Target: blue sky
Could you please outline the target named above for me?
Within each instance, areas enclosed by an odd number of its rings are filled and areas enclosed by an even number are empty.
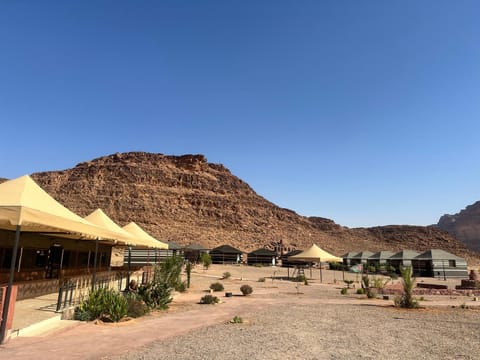
[[[479,1],[228,1],[0,1],[0,177],[13,178],[28,173],[69,168],[80,162],[116,152],[145,151],[169,154],[202,153],[212,162],[224,164],[268,200],[302,214],[328,217],[345,226],[368,226],[390,224],[434,224],[442,214],[455,212],[480,199],[480,23]]]

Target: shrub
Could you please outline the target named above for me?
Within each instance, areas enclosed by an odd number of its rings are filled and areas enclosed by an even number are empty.
[[[376,271],[376,267],[373,265],[369,266],[368,267],[368,272],[371,273],[375,273]]]
[[[222,283],[216,282],[217,283],[213,283],[210,285],[210,289],[214,291],[223,291],[224,289],[224,287]]]
[[[362,288],[358,288],[356,291],[357,294],[361,295],[365,294],[365,290]]]
[[[149,309],[143,301],[140,296],[134,293],[128,293],[125,297],[127,301],[128,305],[128,310],[127,315],[131,317],[135,318],[143,316],[149,312]]]
[[[185,269],[187,276],[186,288],[190,288],[190,284],[191,276],[192,265],[190,261],[187,261],[187,263]]]
[[[342,288],[341,290],[341,294],[344,295],[346,295],[348,291],[348,289],[346,288]]]
[[[258,279],[258,282],[264,282],[267,280],[263,277],[262,277]]]
[[[347,288],[350,288],[350,285],[355,281],[351,280],[344,280],[344,282],[347,286]]]
[[[236,316],[229,322],[234,323],[243,323],[243,320],[240,316]]]
[[[245,284],[240,287],[240,290],[244,296],[250,295],[253,291],[253,288],[249,285]]]
[[[411,266],[400,269],[402,278],[403,291],[403,295],[395,297],[395,305],[400,307],[409,309],[418,308],[418,302],[413,297],[413,289],[415,280],[412,276],[412,267]]]
[[[111,289],[100,288],[95,290],[90,293],[87,299],[80,304],[78,314],[79,312],[79,318],[86,320],[93,320],[99,318],[107,318],[115,322],[117,322],[128,314],[128,302],[123,296],[123,295]]]
[[[295,278],[296,282],[305,282],[306,277],[303,275],[299,275]]]
[[[175,291],[181,292],[185,292],[187,288],[187,283],[185,281],[181,281],[183,282],[178,283],[176,287],[175,286]]]
[[[224,272],[222,278],[223,279],[229,279],[231,277],[231,273],[229,272]]]
[[[200,259],[205,269],[208,269],[212,262],[211,257],[208,253],[202,253]]]
[[[209,294],[204,296],[200,299],[200,304],[215,304],[219,302],[219,298],[215,296]]]
[[[171,294],[172,288],[165,282],[158,282],[154,281],[150,283],[139,287],[138,293],[149,309],[168,309],[168,304],[172,301]]]
[[[181,276],[183,262],[183,258],[179,256],[171,256],[173,257],[168,257],[157,266],[155,268],[154,278],[153,282],[167,283],[168,287],[175,289],[182,283]]]

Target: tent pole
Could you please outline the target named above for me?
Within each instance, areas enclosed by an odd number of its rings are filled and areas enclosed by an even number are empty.
[[[97,236],[95,243],[95,252],[93,269],[92,280],[91,289],[93,292],[95,288],[96,276],[97,257],[98,253],[98,242],[99,240]]]
[[[128,247],[128,263],[127,274],[127,278],[126,291],[130,290],[129,289],[130,280],[131,262],[131,252],[132,248],[130,244]]]
[[[319,261],[320,275],[320,282],[323,283],[322,269],[321,260],[319,257]]]
[[[9,308],[11,296],[14,277],[16,259],[19,245],[20,237],[21,226],[17,224],[16,229],[15,240],[12,255],[10,267],[10,271],[8,283],[5,296],[5,301],[3,305],[2,317],[1,321],[0,332],[0,344],[4,343],[6,332],[6,327],[10,308]]]

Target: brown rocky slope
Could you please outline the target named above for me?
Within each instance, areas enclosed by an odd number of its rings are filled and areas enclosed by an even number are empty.
[[[468,206],[457,214],[453,215],[443,215],[440,219],[437,226],[441,229],[448,232],[457,239],[473,250],[480,251],[480,201]]]
[[[247,252],[263,246],[270,247],[281,240],[286,248],[304,248],[314,242],[337,255],[347,251],[364,250],[372,251],[410,249],[423,250],[431,248],[440,248],[471,259],[476,259],[478,254],[470,251],[445,232],[434,227],[404,226],[392,226],[352,229],[340,226],[331,220],[317,217],[304,217],[290,210],[278,207],[257,194],[249,185],[234,175],[223,165],[208,163],[203,155],[170,156],[140,152],[114,154],[82,163],[69,170],[38,173],[31,175],[43,188],[59,201],[81,216],[85,216],[97,208],[101,208],[114,220],[121,225],[134,221],[160,240],[174,241],[184,245],[193,242],[212,247],[222,244],[229,244]]]

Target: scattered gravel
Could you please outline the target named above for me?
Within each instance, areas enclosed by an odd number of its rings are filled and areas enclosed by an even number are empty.
[[[358,304],[353,305],[316,303],[310,304],[300,304],[292,303],[272,306],[259,312],[241,315],[245,323],[239,324],[228,323],[197,329],[187,334],[156,342],[122,356],[110,359],[122,360],[143,359],[187,359],[191,360],[204,359],[381,359],[480,359],[478,339],[480,332],[480,310],[450,308],[407,310]]]

